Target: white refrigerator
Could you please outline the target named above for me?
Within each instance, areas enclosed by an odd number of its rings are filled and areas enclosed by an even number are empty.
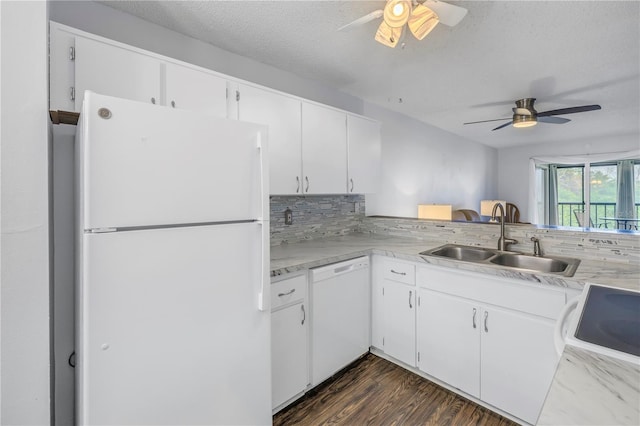
[[[268,302],[269,237],[266,144],[267,129],[263,126],[216,118],[200,113],[140,103],[86,92],[77,135],[77,256],[76,403],[78,424],[141,425],[271,425],[270,316]]]

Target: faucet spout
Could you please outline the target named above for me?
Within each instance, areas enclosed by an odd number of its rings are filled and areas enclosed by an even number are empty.
[[[499,207],[500,211],[500,236],[498,240],[498,250],[502,251],[506,251],[508,249],[508,245],[517,243],[517,240],[511,239],[505,237],[505,211],[503,206],[501,203],[497,203],[493,206],[491,218],[494,222],[496,219],[496,214]]]

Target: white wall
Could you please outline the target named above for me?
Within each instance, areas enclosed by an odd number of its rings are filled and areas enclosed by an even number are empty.
[[[636,134],[628,135],[613,135],[606,138],[593,139],[570,142],[565,142],[561,144],[549,143],[537,144],[508,148],[502,148],[498,150],[498,165],[500,163],[498,181],[498,199],[504,199],[516,204],[519,208],[521,213],[521,221],[528,221],[528,210],[529,206],[528,197],[529,180],[528,171],[530,158],[538,156],[598,154],[603,153],[631,151],[640,148],[640,135]]]
[[[1,412],[0,423],[9,425],[28,424],[50,424],[49,279],[49,206],[48,170],[49,140],[47,86],[47,3],[43,1],[34,2],[2,1],[0,19],[1,93],[0,186],[1,210],[0,243],[1,345],[0,356]]]
[[[382,189],[377,194],[367,195],[366,202],[367,215],[381,215],[407,217],[417,217],[417,205],[433,203],[452,204],[454,209],[466,208],[480,211],[480,199],[494,199],[497,195],[497,153],[496,149],[485,146],[382,108],[365,103],[364,114],[382,121]]]

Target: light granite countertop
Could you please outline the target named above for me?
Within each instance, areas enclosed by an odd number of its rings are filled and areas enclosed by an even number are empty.
[[[442,241],[426,240],[371,234],[355,233],[343,236],[308,240],[302,242],[271,247],[271,273],[272,277],[338,262],[364,255],[377,254],[413,261],[484,273],[502,277],[519,279],[543,285],[564,287],[581,290],[587,282],[640,291],[640,267],[636,264],[583,260],[573,277],[510,270],[499,266],[470,263],[432,257],[423,257],[418,253],[443,245]],[[539,419],[538,425],[640,425],[640,365],[597,354],[587,350],[567,345],[561,358]]]

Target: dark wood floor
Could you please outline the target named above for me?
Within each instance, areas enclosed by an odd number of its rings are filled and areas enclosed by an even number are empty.
[[[274,426],[289,425],[436,425],[454,425],[511,426],[515,423],[396,365],[372,354],[368,354],[339,374],[311,391],[300,400],[275,415],[273,419]]]

